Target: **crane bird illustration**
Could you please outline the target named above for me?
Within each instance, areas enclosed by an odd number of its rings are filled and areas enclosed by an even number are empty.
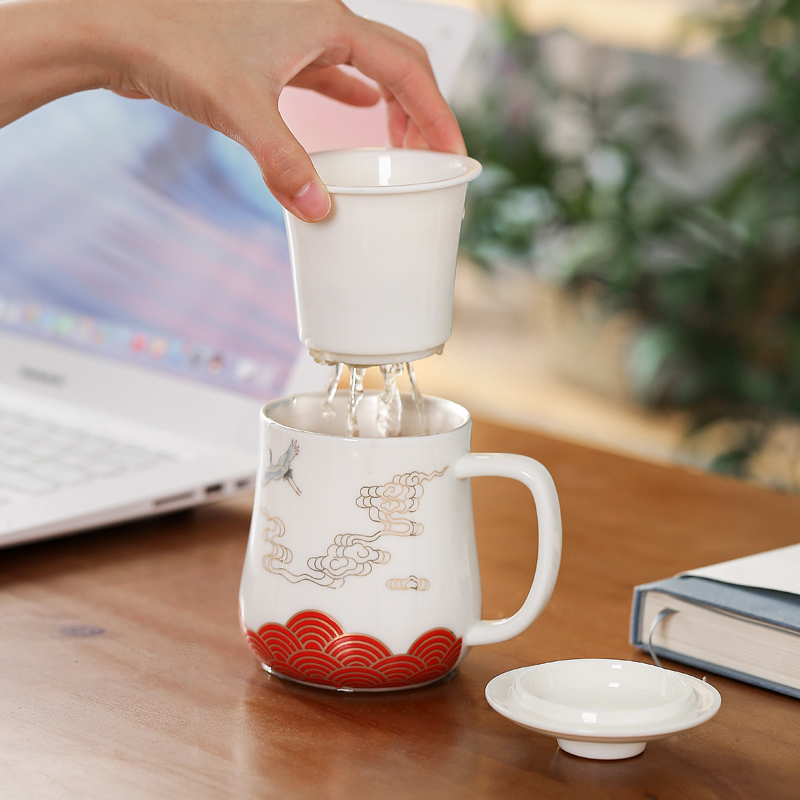
[[[292,440],[288,448],[274,465],[272,462],[272,450],[269,448],[270,464],[263,477],[262,486],[272,480],[278,480],[282,479],[288,482],[298,496],[302,494],[294,480],[291,465],[292,460],[299,454],[299,446],[296,440]]]

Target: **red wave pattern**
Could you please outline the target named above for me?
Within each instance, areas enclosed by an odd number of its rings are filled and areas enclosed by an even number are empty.
[[[244,629],[246,641],[258,658],[273,672],[283,677],[332,688],[355,689],[388,689],[420,685],[442,678],[454,668],[461,654],[462,640],[445,628],[436,628],[423,633],[413,644],[407,654],[395,655],[378,639],[364,634],[346,634],[335,620],[319,611],[307,610],[294,615],[285,626],[277,623],[267,623],[256,632]]]

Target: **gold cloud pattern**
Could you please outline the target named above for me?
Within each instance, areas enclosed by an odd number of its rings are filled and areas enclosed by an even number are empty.
[[[329,588],[340,588],[348,577],[362,577],[370,574],[374,566],[386,564],[392,559],[389,551],[372,546],[383,536],[418,536],[424,531],[424,525],[406,516],[417,511],[427,482],[444,474],[447,467],[440,471],[428,473],[412,472],[396,476],[388,483],[378,486],[362,487],[356,505],[368,511],[370,520],[380,525],[380,529],[370,534],[337,534],[325,554],[307,559],[308,572],[294,572],[287,567],[293,557],[290,549],[278,540],[285,535],[285,525],[279,518],[270,516],[266,508],[260,509],[266,523],[263,534],[270,547],[263,560],[264,567],[271,573],[280,575],[292,583],[307,581]],[[421,588],[409,586],[389,588]]]

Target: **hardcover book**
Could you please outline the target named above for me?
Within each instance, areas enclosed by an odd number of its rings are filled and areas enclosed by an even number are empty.
[[[721,564],[636,587],[634,591],[630,635],[631,643],[644,650],[650,649],[659,656],[795,697],[800,698],[800,546],[793,546]]]

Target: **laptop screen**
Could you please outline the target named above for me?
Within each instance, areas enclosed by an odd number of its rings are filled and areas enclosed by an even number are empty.
[[[154,102],[125,99],[106,91],[91,91],[56,100],[0,130],[0,328],[44,339],[261,397],[280,395],[301,348],[297,333],[292,282],[281,206],[271,197],[251,156],[239,144]]]

